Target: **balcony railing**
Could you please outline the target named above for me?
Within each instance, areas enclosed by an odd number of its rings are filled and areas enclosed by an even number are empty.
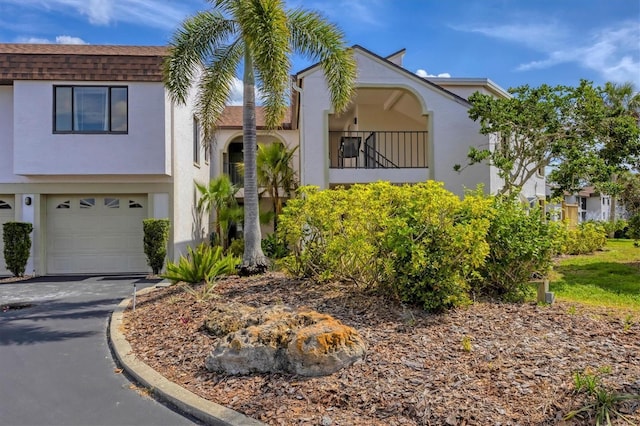
[[[428,168],[428,131],[329,131],[330,168],[365,168],[369,169],[378,168]]]

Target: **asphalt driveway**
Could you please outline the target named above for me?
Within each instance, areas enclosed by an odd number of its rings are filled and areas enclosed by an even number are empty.
[[[130,387],[132,383],[122,374],[118,373],[107,343],[106,333],[108,318],[115,307],[122,299],[131,295],[135,283],[138,290],[157,283],[138,276],[66,277],[41,277],[26,281],[8,284],[0,284],[0,425],[186,425],[195,423]],[[15,307],[7,310],[1,307],[7,305]]]

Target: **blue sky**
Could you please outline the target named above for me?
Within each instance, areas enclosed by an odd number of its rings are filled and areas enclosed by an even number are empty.
[[[358,44],[384,57],[402,48],[408,49],[403,63],[410,71],[425,75],[442,75],[454,77],[487,77],[505,88],[526,84],[537,86],[542,83],[576,85],[582,77],[600,85],[607,81],[621,82],[631,81],[640,89],[640,0],[323,0],[287,0],[289,6],[317,10],[342,28],[350,45]],[[166,43],[182,20],[197,11],[211,7],[205,0],[0,0],[0,42],[48,42],[106,44],[161,45]],[[310,64],[297,58],[292,71],[296,72]]]

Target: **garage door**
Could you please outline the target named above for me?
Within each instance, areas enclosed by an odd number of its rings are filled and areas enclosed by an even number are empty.
[[[2,235],[3,231],[2,225],[7,222],[15,220],[14,199],[14,195],[0,195],[0,276],[5,275],[13,275],[6,269],[6,265],[4,259],[4,247]]]
[[[143,249],[143,227],[142,222],[147,213],[146,195],[115,195],[59,196],[47,197],[47,273],[52,274],[85,273],[118,273],[147,272],[148,268]]]

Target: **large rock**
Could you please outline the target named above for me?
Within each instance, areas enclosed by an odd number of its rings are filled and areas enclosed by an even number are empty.
[[[294,311],[282,305],[259,309],[234,305],[216,308],[205,323],[205,328],[219,336],[224,335],[206,360],[206,368],[211,371],[222,372],[233,375],[254,373],[285,372],[308,376],[328,375],[350,365],[364,356],[366,349],[364,341],[355,330],[330,316],[309,310]],[[228,335],[221,334],[228,329]]]

